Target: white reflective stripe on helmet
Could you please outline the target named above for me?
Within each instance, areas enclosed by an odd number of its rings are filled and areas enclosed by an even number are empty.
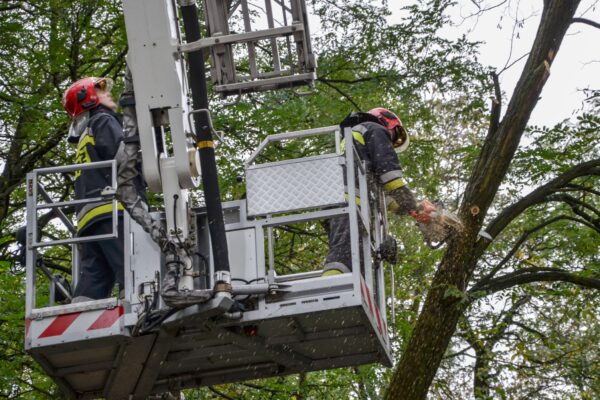
[[[389,182],[399,178],[403,178],[403,174],[401,170],[392,170],[380,175],[379,179],[382,184],[385,184]]]

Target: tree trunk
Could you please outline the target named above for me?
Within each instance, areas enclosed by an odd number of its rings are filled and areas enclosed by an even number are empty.
[[[466,303],[461,299],[485,246],[478,253],[474,251],[484,219],[513,158],[530,115],[536,104],[548,76],[549,70],[578,5],[580,0],[547,0],[545,4],[537,34],[528,59],[502,121],[496,129],[490,129],[482,148],[480,156],[466,188],[464,199],[460,209],[460,215],[465,224],[465,229],[460,236],[451,241],[435,275],[417,323],[393,376],[385,398],[407,400],[425,399],[432,381],[440,364]]]

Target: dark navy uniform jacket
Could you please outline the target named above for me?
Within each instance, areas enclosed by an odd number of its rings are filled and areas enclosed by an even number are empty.
[[[101,105],[90,111],[88,127],[79,139],[75,160],[76,163],[88,163],[114,159],[123,138],[122,124],[120,115]],[[110,168],[102,168],[98,169],[82,170],[76,172],[75,181],[75,198],[79,199],[99,197],[105,188],[112,186]],[[81,233],[95,222],[111,217],[112,209],[112,204],[110,200],[106,200],[83,205],[76,206],[78,224],[77,229]],[[136,185],[140,194],[145,198],[145,193],[143,180],[140,174],[137,178]],[[119,202],[118,209],[123,211],[123,206]]]

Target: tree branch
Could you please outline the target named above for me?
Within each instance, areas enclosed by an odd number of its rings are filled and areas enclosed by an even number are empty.
[[[474,285],[480,285],[484,284],[488,281],[495,276],[495,275],[514,255],[520,247],[526,240],[530,235],[557,221],[567,218],[568,217],[564,215],[557,216],[559,217],[552,218],[542,223],[531,229],[525,231],[513,246],[509,252],[505,256],[490,272]]]
[[[465,355],[465,353],[469,351],[472,347],[471,344],[463,349],[453,353],[450,353],[446,355],[444,355],[443,359],[448,359],[460,356]]]
[[[332,88],[349,101],[354,106],[356,110],[360,111],[361,109],[359,105],[348,95],[345,93],[340,89],[334,85],[326,81],[322,81],[324,84]]]
[[[572,184],[568,184],[563,188],[558,191],[563,192],[572,192],[579,191],[600,196],[600,191],[582,185]]]
[[[491,349],[500,339],[504,334],[509,327],[514,323],[514,317],[518,314],[518,310],[523,306],[530,300],[531,296],[529,295],[524,295],[517,299],[517,301],[513,302],[510,309],[506,312],[502,319],[496,326],[497,331],[486,341],[486,347]]]
[[[528,269],[522,269],[502,276],[489,281],[481,287],[475,286],[468,292],[471,293],[477,291],[484,291],[490,294],[515,286],[535,282],[569,282],[583,287],[600,290],[600,279],[584,277],[572,272],[558,269],[546,268],[530,268]]]
[[[535,335],[539,337],[544,345],[547,345],[547,336],[545,335],[541,332],[533,328],[529,327],[523,323],[522,323],[518,321],[514,321],[513,323],[514,325],[519,327],[527,332]]]
[[[13,5],[12,5],[0,7],[0,12],[3,12],[12,10],[21,8],[21,5],[17,4]]]
[[[572,23],[582,23],[591,26],[595,28],[600,29],[600,23],[584,18],[577,17],[572,19]]]
[[[375,76],[368,77],[353,79],[335,79],[321,78],[317,78],[317,80],[322,82],[325,83],[336,83],[353,84],[365,82],[390,78],[394,77],[390,75],[377,75]]]
[[[492,105],[491,110],[490,123],[488,131],[488,136],[493,135],[497,130],[499,125],[500,117],[502,106],[502,96],[499,81],[498,74],[492,71],[491,75],[493,80],[495,96],[492,99]]]
[[[496,237],[503,229],[526,209],[532,206],[545,201],[547,196],[568,184],[569,182],[578,177],[600,173],[600,158],[581,163],[573,167],[554,179],[537,188],[515,203],[506,208],[495,218],[489,223],[486,230],[492,237]],[[479,250],[484,250],[489,245],[489,241],[485,241],[479,240],[477,248],[477,254],[481,254]]]
[[[500,271],[504,266],[514,255],[520,247],[527,239],[532,234],[544,228],[549,225],[561,220],[569,220],[586,225],[592,229],[595,229],[594,226],[589,224],[585,221],[566,215],[559,215],[544,222],[524,232],[511,249],[499,263],[491,269],[491,271],[478,281],[473,287],[484,285],[492,279],[498,271]]]
[[[504,72],[509,69],[516,64],[529,55],[529,53],[526,53],[524,54],[509,64],[506,65],[499,73],[498,71],[498,75],[500,75]]]
[[[555,194],[547,197],[549,201],[561,201],[567,203],[572,209],[581,208],[586,209],[590,211],[599,216],[600,216],[600,211],[591,205],[585,202],[567,194]]]

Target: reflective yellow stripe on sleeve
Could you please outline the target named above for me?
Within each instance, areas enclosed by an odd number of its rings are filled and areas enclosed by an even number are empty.
[[[92,161],[86,146],[88,145],[95,146],[95,138],[90,134],[84,134],[80,140],[76,152],[75,159],[75,163],[80,164],[87,163],[91,163]],[[81,170],[75,170],[75,179],[79,178],[82,172]]]
[[[98,216],[112,212],[112,203],[109,203],[96,207],[92,209],[83,216],[78,222],[77,226],[77,230],[80,231],[89,221]],[[117,209],[121,211],[125,209],[123,206],[119,201]]]
[[[353,136],[354,140],[355,140],[359,143],[363,145],[365,145],[365,141],[363,136],[362,133],[355,131],[352,132]]]
[[[393,180],[384,184],[384,190],[388,193],[394,190],[404,186],[406,185],[406,183],[403,179],[399,178],[397,178]]]
[[[366,143],[362,134],[362,133],[355,131],[352,132],[352,133],[355,141],[363,145],[366,145]],[[345,150],[345,139],[342,139],[342,140],[340,143],[342,154]]]
[[[77,147],[77,151],[79,151],[85,146],[88,144],[95,146],[95,137],[89,134],[85,134],[80,140]]]

